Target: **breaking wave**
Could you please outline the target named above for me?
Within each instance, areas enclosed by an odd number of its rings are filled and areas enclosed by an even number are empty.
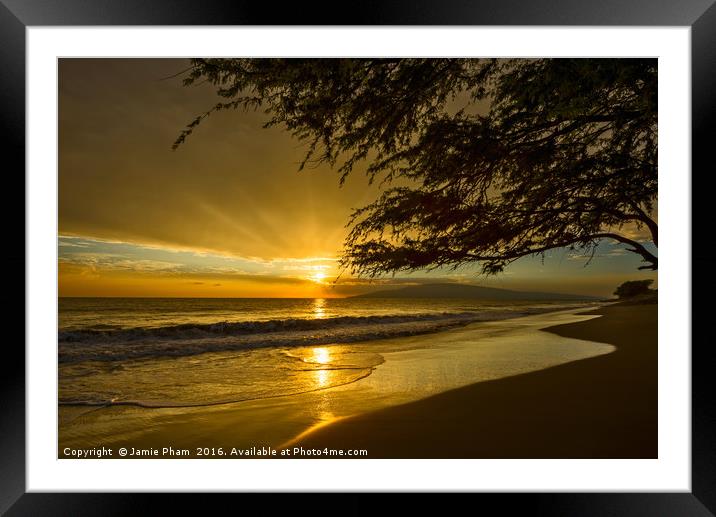
[[[465,325],[473,322],[511,318],[548,310],[532,308],[519,310],[402,315],[348,316],[320,319],[279,319],[264,321],[220,322],[208,324],[184,324],[168,326],[105,330],[93,329],[59,331],[59,362],[100,361],[112,361],[153,357],[167,357],[193,355],[208,352],[236,351],[264,347],[286,347],[364,341],[429,333]]]

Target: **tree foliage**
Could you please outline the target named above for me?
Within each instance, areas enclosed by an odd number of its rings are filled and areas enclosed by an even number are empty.
[[[342,181],[364,160],[368,177],[386,182],[386,188],[376,201],[353,212],[342,261],[355,272],[368,275],[479,262],[484,273],[496,273],[518,258],[561,247],[593,251],[600,240],[607,239],[626,244],[646,262],[640,269],[657,269],[657,256],[630,235],[629,229],[646,227],[657,245],[657,224],[653,216],[657,197],[657,60],[649,59],[195,59],[184,84],[209,81],[223,100],[190,123],[173,145],[180,146],[202,120],[215,111],[238,108],[263,110],[270,116],[266,126],[282,125],[308,145],[301,167],[324,163],[338,169]]]
[[[649,287],[653,282],[653,278],[648,280],[632,281],[627,281],[618,286],[614,293],[614,294],[620,298],[629,298],[650,293],[651,291]]]

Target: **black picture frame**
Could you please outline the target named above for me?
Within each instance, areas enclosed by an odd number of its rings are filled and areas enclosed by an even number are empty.
[[[712,364],[708,359],[708,349],[715,340],[713,327],[707,327],[709,304],[706,297],[715,282],[706,270],[714,262],[713,239],[696,239],[708,234],[709,215],[708,188],[693,188],[712,168],[712,138],[716,133],[716,6],[712,0],[604,0],[595,3],[584,0],[440,0],[357,1],[341,7],[339,3],[288,3],[279,9],[267,3],[251,1],[133,0],[0,0],[0,107],[3,184],[8,193],[3,204],[6,237],[15,244],[0,259],[13,289],[6,289],[6,325],[16,324],[18,330],[25,306],[16,295],[26,290],[19,271],[25,268],[24,227],[17,222],[24,199],[25,137],[25,31],[28,26],[147,25],[462,25],[687,26],[691,28],[692,72],[692,169],[699,172],[690,176],[692,184],[692,275],[698,275],[692,293],[692,489],[691,493],[529,494],[480,494],[480,504],[496,504],[505,511],[529,507],[530,514],[559,515],[714,515],[716,511],[716,404],[713,397]],[[119,515],[144,508],[158,497],[150,494],[25,494],[25,355],[17,340],[6,340],[2,382],[0,432],[0,511],[13,515]],[[362,513],[374,505],[370,498],[354,495],[341,505],[344,512]],[[184,504],[184,496],[173,495],[174,503]],[[679,171],[688,182],[689,171]]]

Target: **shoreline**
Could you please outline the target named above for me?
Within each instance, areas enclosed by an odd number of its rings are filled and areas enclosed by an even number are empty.
[[[415,401],[459,387],[527,372],[613,351],[613,346],[548,335],[538,330],[550,325],[595,319],[582,314],[590,308],[579,311],[567,310],[498,321],[483,322],[434,334],[370,342],[363,345],[338,345],[321,349],[326,357],[343,353],[364,353],[368,350],[383,356],[385,361],[366,377],[356,382],[303,393],[239,402],[189,408],[145,408],[123,405],[90,408],[66,405],[61,407],[60,446],[92,447],[97,444],[116,446],[162,447],[167,444],[190,447],[194,445],[238,446],[261,445],[280,446],[322,426],[329,427],[338,420]],[[310,376],[315,384],[330,383],[333,372],[319,370]]]
[[[301,436],[289,444],[309,448],[346,448],[367,449],[369,458],[654,458],[658,457],[657,358],[657,304],[623,305],[615,304],[580,314],[597,314],[601,317],[581,322],[548,327],[541,330],[560,336],[612,344],[617,347],[614,352],[496,380],[480,382],[434,395],[417,401],[346,418]]]

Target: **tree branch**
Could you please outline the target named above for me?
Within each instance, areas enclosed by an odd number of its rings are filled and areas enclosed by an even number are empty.
[[[638,268],[656,270],[657,268],[658,258],[650,252],[641,244],[636,241],[615,233],[606,232],[565,240],[560,242],[526,250],[509,252],[501,255],[494,255],[490,256],[470,253],[466,254],[467,259],[479,261],[512,261],[525,256],[537,254],[553,249],[569,246],[573,244],[582,243],[604,238],[609,238],[633,247],[629,251],[639,254],[647,264]]]
[[[651,233],[654,244],[658,246],[658,226],[656,222],[652,219],[635,203],[631,202],[630,204],[635,211],[637,212],[638,216],[638,220],[644,223],[649,229]]]

